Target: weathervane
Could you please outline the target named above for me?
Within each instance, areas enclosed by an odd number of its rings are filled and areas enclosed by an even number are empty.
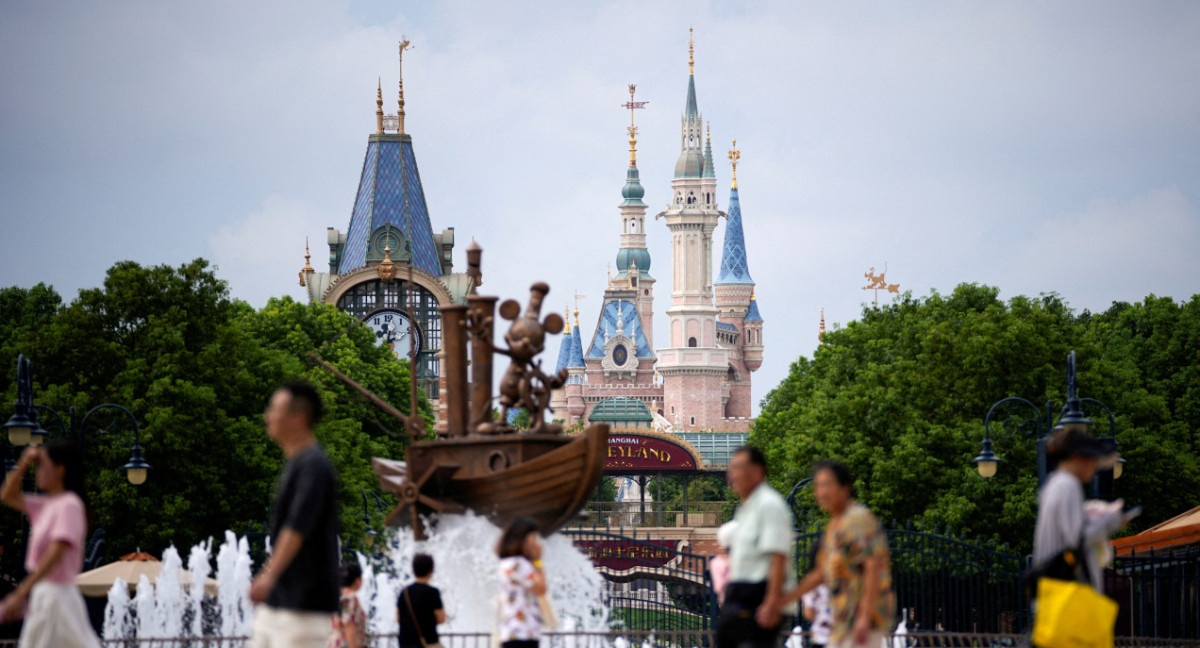
[[[874,305],[877,310],[878,306],[878,291],[885,290],[890,293],[898,293],[900,284],[888,284],[886,281],[887,263],[885,261],[885,267],[883,272],[875,275],[875,267],[871,267],[864,276],[868,281],[868,285],[861,288],[864,290],[870,290],[874,291]]]
[[[398,111],[397,118],[399,135],[404,133],[404,126],[405,112],[404,108],[405,104],[403,88],[402,65],[403,52],[414,47],[410,43],[403,34],[402,39],[399,45],[399,51],[398,70],[400,74],[398,88],[399,88],[398,103]]]
[[[634,101],[634,96],[636,89],[636,84],[629,84],[628,88],[630,96],[630,101],[621,106],[629,110],[631,120],[630,125],[627,129],[629,135],[630,153],[631,158],[630,165],[636,167],[636,142],[637,128],[634,122],[634,110],[639,109],[644,109],[649,102],[647,101],[638,102]]]

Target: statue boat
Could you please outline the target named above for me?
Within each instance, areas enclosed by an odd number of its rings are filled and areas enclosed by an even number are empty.
[[[476,295],[474,287],[481,283],[481,248],[474,242],[467,250],[469,274],[473,279],[466,303],[441,306],[445,379],[446,425],[433,440],[418,440],[427,434],[424,420],[417,412],[417,381],[410,380],[410,413],[405,415],[315,355],[314,359],[393,417],[402,421],[413,440],[407,448],[405,461],[373,457],[373,467],[383,489],[396,495],[400,502],[385,520],[389,526],[411,525],[418,540],[425,537],[424,520],[433,513],[460,513],[471,510],[502,526],[519,517],[533,518],[547,535],[562,527],[585,505],[601,478],[609,430],[608,424],[592,424],[577,435],[566,435],[561,425],[543,420],[549,409],[551,391],[566,383],[567,370],[546,376],[536,356],[544,350],[546,335],[562,332],[565,321],[554,312],[541,319],[540,310],[549,285],[534,283],[523,315],[517,302],[509,299],[499,305],[499,316],[512,322],[504,336],[505,348],[493,344],[497,297]],[[511,361],[501,381],[498,398],[499,416],[492,418],[493,355],[507,355]],[[531,424],[527,430],[515,430],[506,423],[509,412],[518,408],[529,412]],[[415,367],[415,350],[410,342],[410,367]],[[468,364],[472,373],[468,384]]]

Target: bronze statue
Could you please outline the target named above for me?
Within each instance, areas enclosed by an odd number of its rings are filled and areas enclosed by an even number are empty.
[[[545,422],[552,390],[566,383],[566,370],[547,377],[536,356],[544,350],[546,333],[560,334],[565,323],[556,312],[542,319],[539,312],[550,286],[539,281],[531,287],[530,301],[523,315],[517,302],[509,299],[500,305],[500,317],[513,322],[504,336],[507,349],[493,346],[496,298],[474,294],[474,281],[465,304],[442,306],[446,412],[446,427],[436,440],[419,440],[424,427],[414,394],[406,416],[318,358],[319,362],[393,416],[400,418],[416,440],[409,446],[405,462],[376,457],[372,464],[383,488],[397,495],[401,501],[386,519],[389,525],[411,524],[418,539],[424,537],[423,515],[473,510],[502,525],[519,516],[535,517],[547,535],[562,526],[584,505],[601,477],[609,427],[605,424],[593,424],[576,436],[565,436],[561,425]],[[495,352],[508,356],[511,360],[500,386],[498,421],[492,417],[492,362]],[[506,424],[507,413],[516,407],[530,412],[530,429],[518,432]],[[481,250],[474,244],[468,251],[469,264],[476,277],[481,278]],[[467,365],[471,368],[470,386],[467,379]]]

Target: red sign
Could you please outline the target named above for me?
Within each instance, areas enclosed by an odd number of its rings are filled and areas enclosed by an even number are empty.
[[[697,458],[689,448],[665,437],[627,432],[617,432],[609,435],[604,469],[611,472],[680,470],[698,470]]]
[[[640,540],[635,542],[626,540],[578,540],[573,543],[585,553],[597,568],[606,568],[612,571],[623,571],[639,568],[659,568],[664,567],[679,554],[679,540]]]

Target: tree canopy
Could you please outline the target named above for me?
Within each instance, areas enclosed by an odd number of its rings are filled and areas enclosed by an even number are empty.
[[[62,413],[66,420],[73,406],[79,418],[99,403],[116,403],[130,409],[137,419],[146,461],[154,467],[144,485],[130,486],[120,468],[128,459],[133,427],[117,413],[105,409],[89,418],[83,434],[89,474],[89,509],[93,527],[104,528],[109,558],[140,548],[158,553],[171,542],[183,548],[230,528],[239,533],[263,531],[283,455],[265,435],[261,412],[275,387],[287,379],[304,378],[318,386],[327,409],[316,434],[340,474],[343,540],[353,549],[364,532],[363,489],[378,493],[378,482],[369,468],[371,456],[403,457],[403,428],[307,357],[313,351],[399,409],[408,412],[408,363],[396,361],[356,319],[324,304],[300,304],[288,298],[273,299],[261,311],[229,298],[225,283],[217,279],[204,259],[177,268],[122,262],[111,267],[101,288],[84,290],[68,305],[48,286],[0,289],[0,390],[11,403],[16,397],[16,357],[21,352],[32,360],[35,402]],[[0,517],[0,533],[7,547],[24,532],[22,522],[13,514]],[[66,433],[52,416],[42,413],[38,421],[54,438]],[[366,512],[377,529],[382,514],[374,504]],[[431,426],[433,410],[422,396],[420,410]]]
[[[1067,353],[1076,350],[1079,395],[1105,402],[1115,414],[1116,436],[1127,462],[1123,477],[1115,483],[1115,495],[1146,506],[1139,525],[1154,524],[1197,505],[1196,493],[1200,492],[1200,294],[1183,304],[1152,296],[1137,304],[1115,303],[1106,313],[1075,313],[1055,294],[999,300],[997,288],[964,283],[946,297],[935,292],[922,300],[907,294],[878,309],[865,308],[861,319],[827,333],[812,359],[801,357],[791,367],[788,377],[766,396],[750,440],[767,452],[773,485],[784,493],[807,474],[815,459],[832,458],[847,462],[855,478],[855,495],[887,522],[920,522],[966,536],[993,539],[1021,552],[1030,549],[1037,506],[1036,446],[1033,439],[993,423],[994,450],[1003,460],[994,479],[981,479],[969,461],[980,451],[984,432],[983,419],[992,403],[1009,396],[1023,396],[1043,410],[1051,399],[1055,418],[1064,402]],[[1107,435],[1108,421],[1100,410],[1088,409],[1098,435]],[[812,507],[811,493],[802,494]]]

